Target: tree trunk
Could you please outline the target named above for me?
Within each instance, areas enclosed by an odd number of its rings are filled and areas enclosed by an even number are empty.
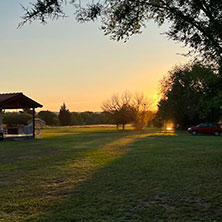
[[[122,125],[122,130],[125,130],[125,124]]]

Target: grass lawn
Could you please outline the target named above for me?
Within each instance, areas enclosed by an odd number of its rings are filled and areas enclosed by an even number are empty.
[[[111,128],[55,128],[44,130],[42,139],[21,141],[0,142],[0,221],[8,222],[21,221],[41,221],[46,222],[82,221],[91,222],[102,221],[106,222],[145,221],[149,222],[156,221],[176,221],[180,222],[187,221],[222,222],[222,136],[192,136],[185,133],[172,133],[166,134],[149,130],[139,133],[131,130],[118,132]]]

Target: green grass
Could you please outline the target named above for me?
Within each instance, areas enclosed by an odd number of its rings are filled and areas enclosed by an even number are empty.
[[[118,132],[111,128],[54,128],[44,130],[42,139],[35,140],[0,142],[0,221],[8,222],[21,221],[41,221],[45,222],[82,221],[92,222],[103,221],[109,222],[142,221],[204,221],[209,222],[222,221],[222,137],[206,136],[192,136],[185,133],[163,133],[150,130],[139,133],[131,130]]]

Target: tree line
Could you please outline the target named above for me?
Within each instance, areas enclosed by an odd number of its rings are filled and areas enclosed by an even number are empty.
[[[113,120],[108,119],[106,115],[102,112],[93,112],[89,111],[83,112],[70,112],[65,105],[65,110],[64,107],[64,103],[62,107],[63,107],[62,111],[58,114],[54,112],[48,110],[44,110],[37,113],[36,118],[39,118],[45,121],[47,126],[65,126],[82,125],[86,125],[105,124],[115,124],[111,121]],[[9,112],[3,113],[3,123],[8,125],[9,126],[26,125],[31,119],[32,121],[32,114],[27,112],[28,111],[21,111],[19,112]]]
[[[64,126],[85,125],[108,124],[115,124],[118,130],[120,125],[124,131],[126,124],[131,124],[137,130],[142,130],[154,117],[154,113],[149,110],[151,103],[147,100],[143,94],[139,94],[137,93],[133,94],[127,91],[119,95],[120,94],[115,94],[110,98],[103,102],[101,107],[103,111],[101,112],[93,112],[89,111],[83,112],[71,112],[66,106],[64,102],[58,114],[54,112],[47,110],[41,111],[35,116],[45,121],[46,125],[53,126]],[[11,112],[3,113],[3,123],[9,125],[7,126],[25,125],[28,121],[32,119],[32,114],[30,110],[24,110],[19,112]]]
[[[137,130],[141,130],[153,119],[154,115],[149,109],[151,104],[145,97],[143,94],[139,94],[137,93],[133,94],[127,91],[119,95],[120,94],[115,94],[110,98],[103,102],[101,107],[103,111],[101,112],[89,112],[91,111],[83,112],[70,112],[64,102],[61,107],[58,115],[52,112],[48,111],[40,111],[38,114],[39,117],[45,121],[47,125],[59,125],[63,126],[82,125],[108,124],[115,124],[118,130],[120,125],[124,131],[126,124],[131,124]]]

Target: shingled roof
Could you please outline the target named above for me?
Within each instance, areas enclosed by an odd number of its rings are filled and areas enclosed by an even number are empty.
[[[37,102],[26,96],[22,93],[7,93],[3,94],[0,94],[0,109],[11,109],[34,108],[43,107],[42,105]]]

